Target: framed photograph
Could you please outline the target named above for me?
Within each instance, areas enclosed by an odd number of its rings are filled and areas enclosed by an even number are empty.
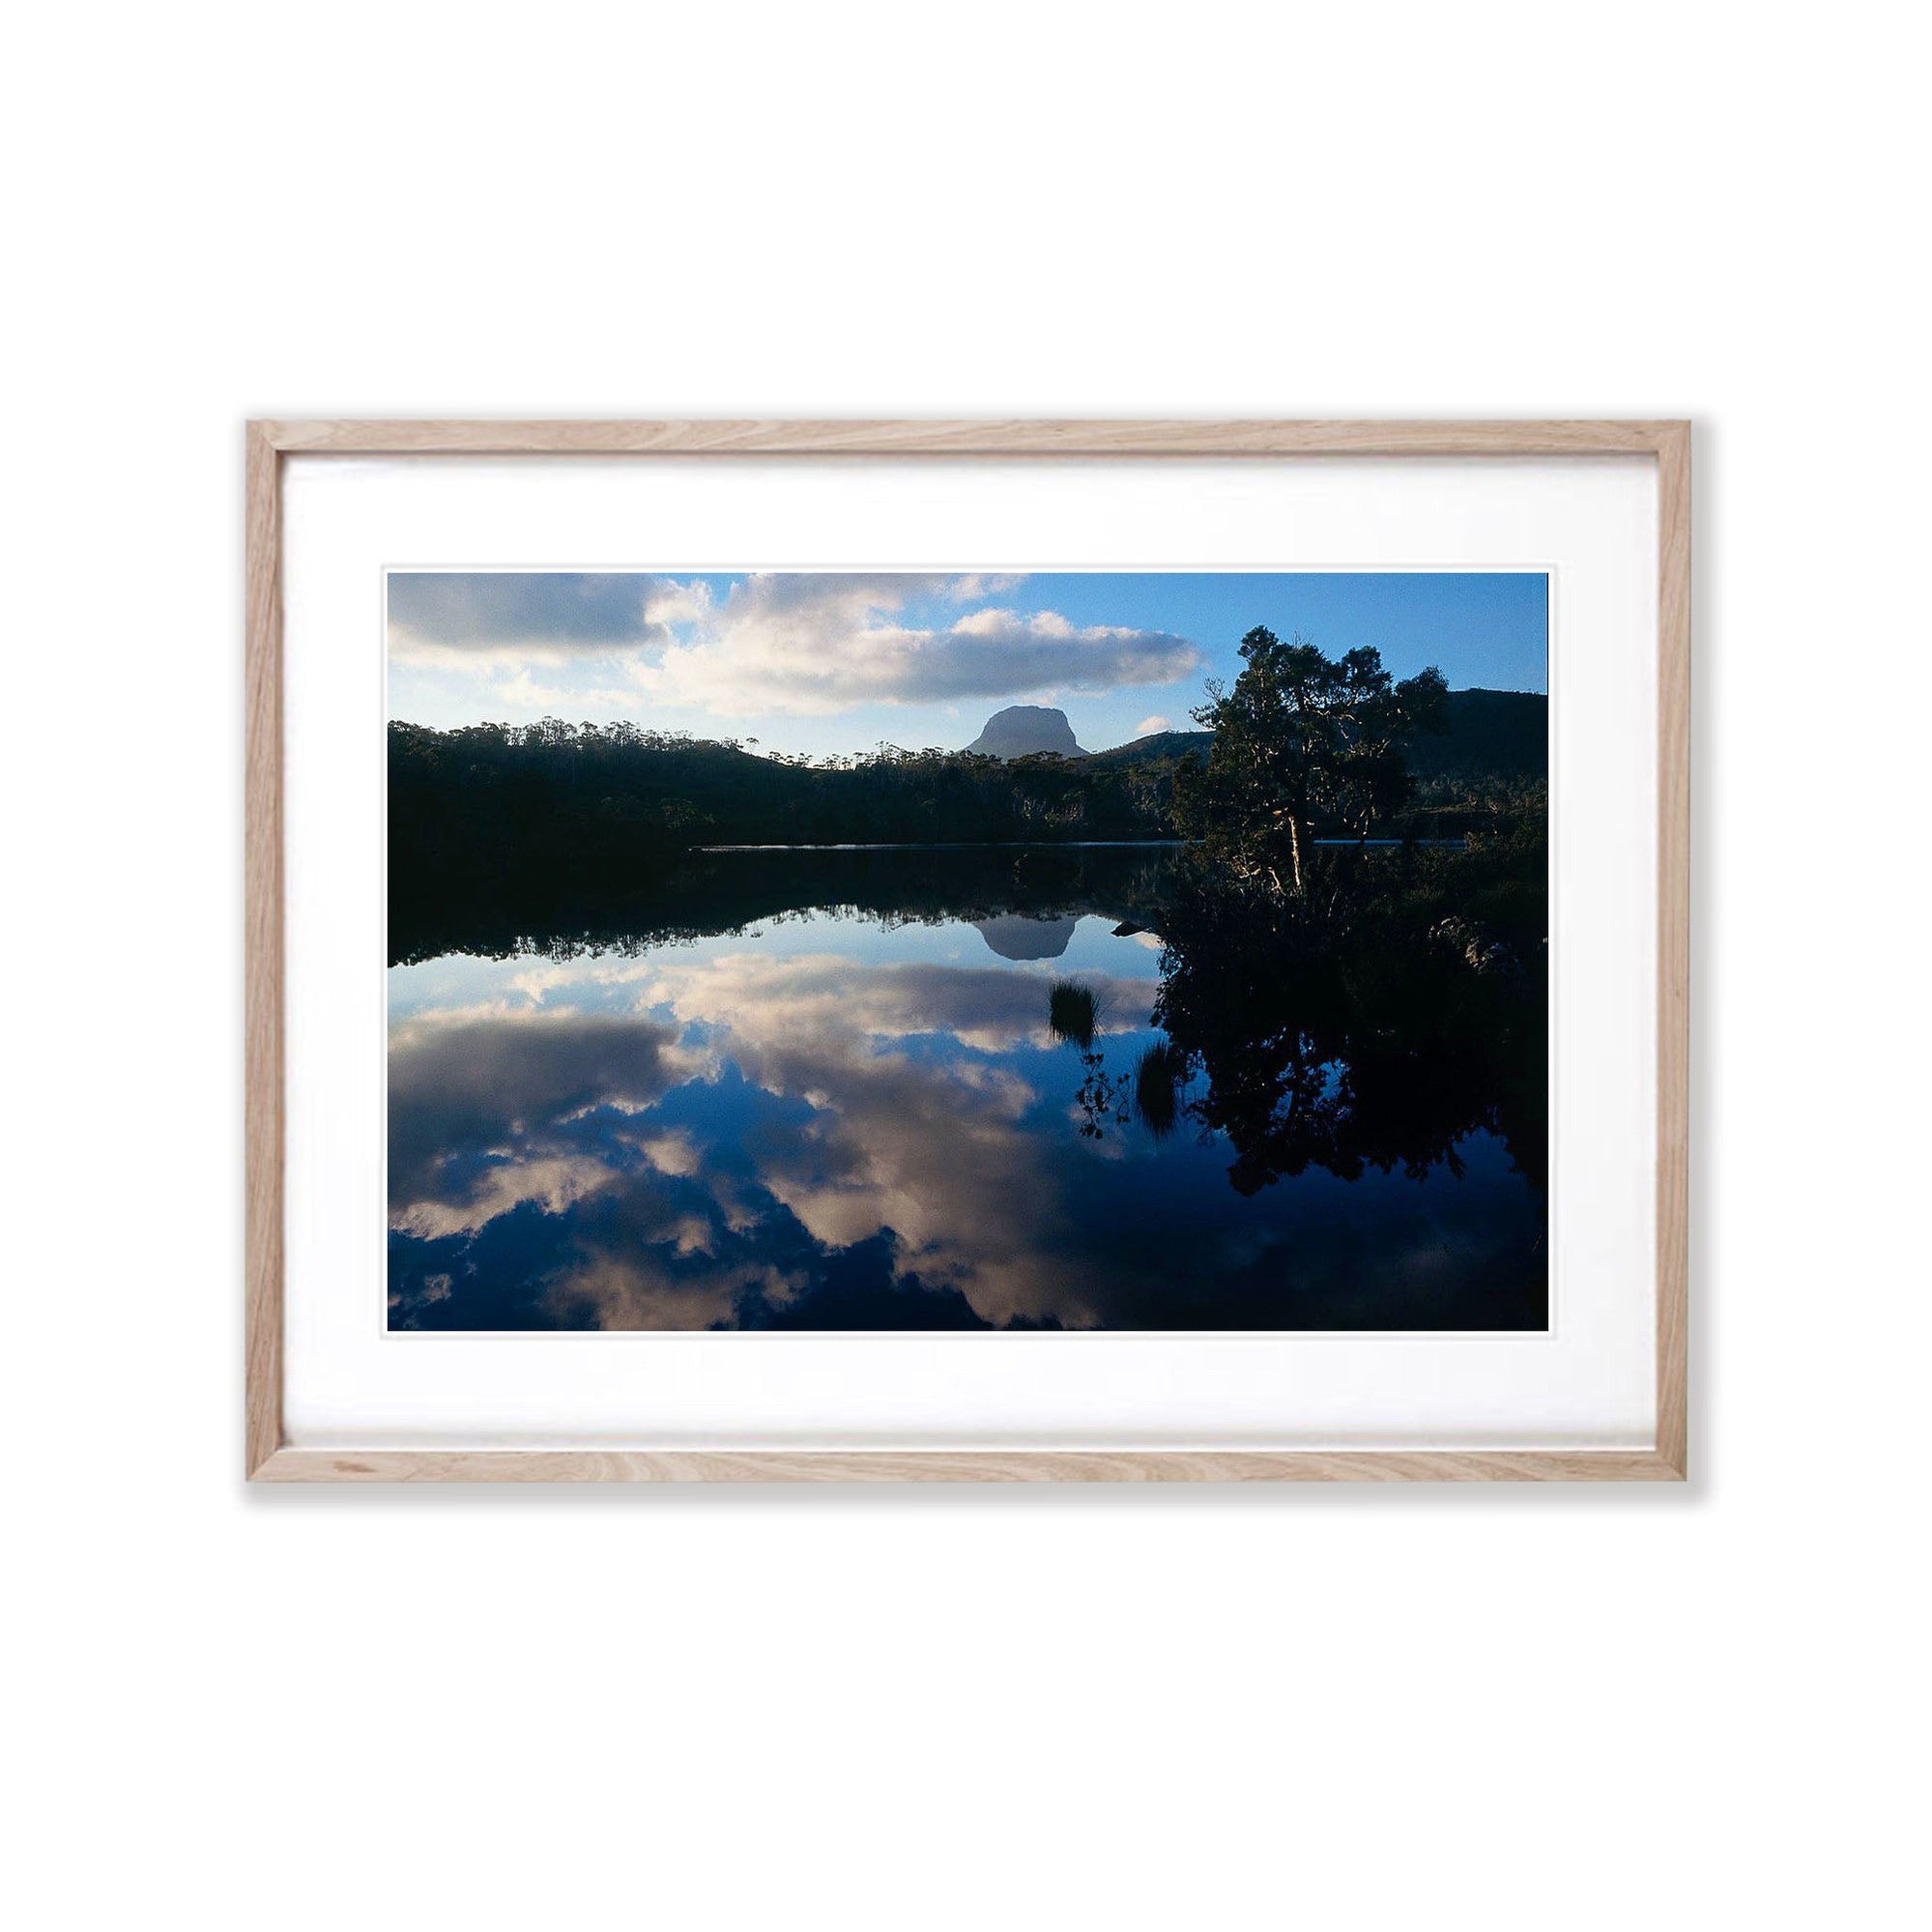
[[[247,1476],[261,1481],[1664,1480],[1686,1475],[1689,432],[1685,422],[266,422],[247,426]]]

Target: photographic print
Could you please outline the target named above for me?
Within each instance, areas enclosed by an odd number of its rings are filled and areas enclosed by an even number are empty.
[[[388,1322],[391,1330],[1540,1330],[1548,1326],[1548,580],[1543,572],[718,572],[393,570],[388,574]]]

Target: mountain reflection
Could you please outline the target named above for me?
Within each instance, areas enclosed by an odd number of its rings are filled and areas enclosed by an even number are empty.
[[[1076,929],[1077,921],[1069,916],[1057,919],[1006,915],[973,922],[989,948],[1000,957],[1017,962],[1059,958],[1064,954]]]
[[[1539,1327],[1545,1318],[1539,1002],[1466,970],[1444,945],[1393,946],[1386,931],[1309,949],[1187,896],[1168,852],[1122,849],[1016,859],[1012,852],[713,854],[682,896],[651,889],[614,907],[535,907],[462,947],[410,935],[389,979],[390,1325],[409,1328]],[[1091,1034],[1054,1027],[1054,994],[1069,985],[1090,999]]]

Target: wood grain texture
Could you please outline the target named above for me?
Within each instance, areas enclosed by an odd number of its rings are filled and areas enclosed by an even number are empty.
[[[463,1451],[284,1449],[255,1471],[258,1480],[276,1483],[572,1483],[594,1482],[1020,1483],[1475,1482],[1675,1481],[1682,1472],[1652,1451],[1484,1452],[1327,1452],[1222,1450],[665,1451],[467,1450]]]
[[[1687,1421],[1689,1053],[1690,645],[1690,425],[1675,423],[1658,455],[1658,679],[1657,1261],[1657,1452],[1681,1474],[1687,1473]]]
[[[282,645],[279,458],[272,440],[258,425],[248,425],[245,482],[245,1046],[246,1163],[245,1256],[245,1468],[252,1475],[274,1455],[281,1443],[284,1134],[283,1009]]]
[[[289,420],[250,422],[246,442],[246,1011],[245,1470],[266,1483],[889,1482],[1668,1482],[1684,1479],[1687,1465],[1690,502],[1688,424],[1678,420],[1450,421],[450,421]],[[284,453],[1062,457],[1408,456],[1450,457],[1653,456],[1658,464],[1658,851],[1657,1282],[1657,1444],[1649,1451],[1346,1452],[1266,1450],[614,1451],[296,1449],[282,1442],[283,1233],[283,992],[282,660],[280,458]]]
[[[279,452],[318,454],[712,454],[902,456],[1219,457],[1309,455],[1504,457],[1659,453],[1679,425],[1664,421],[1600,420],[1522,421],[1056,420],[290,420],[254,424]]]

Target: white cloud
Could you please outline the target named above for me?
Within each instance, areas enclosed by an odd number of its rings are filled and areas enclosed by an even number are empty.
[[[397,665],[477,674],[505,702],[564,709],[585,696],[608,705],[619,693],[726,717],[743,717],[767,708],[824,714],[866,703],[939,703],[1168,683],[1198,669],[1202,655],[1192,642],[1171,633],[1107,624],[1077,626],[1061,614],[984,601],[1013,592],[1024,580],[949,573],[757,574],[738,579],[719,602],[706,583],[663,577],[569,573],[397,573],[389,579],[389,650]],[[572,693],[531,670],[595,665],[596,691]],[[908,606],[924,602],[960,610],[949,621],[917,625],[902,620]]]
[[[1155,714],[1142,719],[1133,728],[1132,736],[1136,738],[1168,731],[1172,729],[1170,722],[1166,716]]]
[[[480,664],[557,667],[584,658],[665,648],[676,639],[672,626],[703,620],[710,605],[709,585],[636,573],[526,572],[392,572],[388,579],[388,635],[393,662],[472,670]]]
[[[648,626],[665,626],[700,620],[709,615],[712,606],[711,587],[701,579],[682,583],[673,579],[651,579],[645,597],[643,615]]]
[[[1168,683],[1197,669],[1201,655],[1192,643],[1173,634],[1110,625],[1076,626],[1058,613],[990,605],[964,613],[943,628],[911,627],[896,620],[907,604],[919,596],[953,602],[986,588],[979,580],[886,576],[757,576],[738,582],[711,620],[635,674],[643,687],[666,701],[725,715],[748,715],[772,706],[820,714],[869,702],[917,703],[1101,690],[1139,683]]]

